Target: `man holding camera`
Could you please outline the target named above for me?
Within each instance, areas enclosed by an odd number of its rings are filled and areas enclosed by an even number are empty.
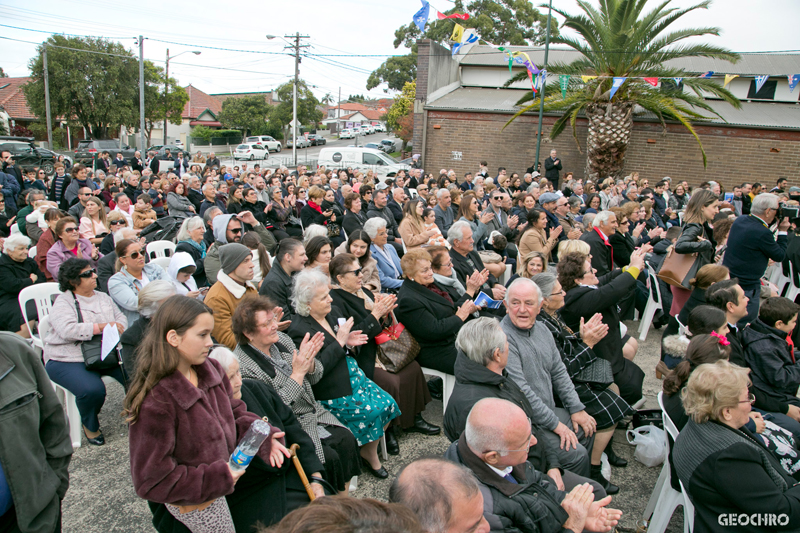
[[[783,261],[788,240],[787,233],[790,226],[789,217],[782,214],[778,196],[769,193],[757,195],[751,205],[750,215],[737,217],[730,230],[723,265],[729,268],[731,278],[738,278],[740,285],[749,301],[747,307],[748,315],[738,323],[741,328],[758,317],[761,286],[760,278],[764,275],[770,259],[777,262]],[[773,235],[773,231],[770,227],[777,219],[778,226],[777,239]]]

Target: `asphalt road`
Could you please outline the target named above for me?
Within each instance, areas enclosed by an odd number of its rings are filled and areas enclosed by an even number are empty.
[[[216,152],[216,156],[220,159],[220,163],[227,166],[245,163],[251,168],[255,163],[259,163],[261,167],[276,167],[282,165],[291,168],[295,167],[291,147],[285,147],[285,141],[282,141],[283,148],[280,153],[271,152],[269,158],[260,160],[248,161],[242,160],[234,161],[231,153]],[[316,162],[322,148],[333,147],[344,147],[356,144],[356,139],[339,140],[328,140],[327,145],[314,146],[306,148],[297,148],[297,163],[310,166]],[[358,146],[362,146],[367,143],[378,143],[384,139],[393,139],[398,148],[402,146],[402,140],[389,133],[375,133],[375,134],[358,138]]]

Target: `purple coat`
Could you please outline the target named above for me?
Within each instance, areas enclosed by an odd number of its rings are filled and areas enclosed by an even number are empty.
[[[129,436],[131,471],[134,488],[139,496],[149,501],[179,505],[198,505],[232,493],[235,487],[227,464],[231,454],[252,423],[261,417],[248,411],[242,400],[233,399],[233,392],[225,373],[217,361],[208,359],[201,365],[193,366],[198,376],[198,387],[194,386],[178,371],[160,380],[144,399],[137,420],[129,426]],[[267,438],[257,454],[268,463],[272,440]]]
[[[77,257],[78,256],[66,248],[61,240],[57,240],[53,246],[48,250],[46,258],[46,266],[54,281],[58,281],[58,274],[61,264],[68,259]],[[97,268],[97,261],[92,258],[92,245],[89,240],[80,238],[78,242],[84,259],[88,260],[92,268]],[[104,255],[98,252],[98,260]]]

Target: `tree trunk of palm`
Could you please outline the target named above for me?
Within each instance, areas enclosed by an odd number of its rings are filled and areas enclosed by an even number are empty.
[[[605,102],[589,104],[585,109],[587,118],[589,122],[588,130],[586,175],[588,179],[599,181],[608,177],[619,177],[622,171],[625,155],[630,138],[632,127],[633,102]]]

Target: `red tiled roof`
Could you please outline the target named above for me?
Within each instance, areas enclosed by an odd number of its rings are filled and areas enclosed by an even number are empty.
[[[330,108],[340,108],[344,111],[361,111],[369,109],[362,104],[358,103],[344,103],[339,106],[335,105],[330,106]]]
[[[190,100],[186,103],[181,117],[185,119],[195,119],[208,108],[215,116],[221,111],[222,105],[220,100],[197,89],[190,85],[185,88]]]
[[[361,110],[356,112],[348,114],[348,115],[341,117],[342,121],[350,118],[357,114],[360,114],[368,120],[378,120],[385,114],[381,111],[373,110]]]
[[[0,104],[12,119],[25,120],[31,120],[36,118],[31,112],[29,108],[25,97],[22,88],[30,80],[29,76],[19,78],[0,78]]]

